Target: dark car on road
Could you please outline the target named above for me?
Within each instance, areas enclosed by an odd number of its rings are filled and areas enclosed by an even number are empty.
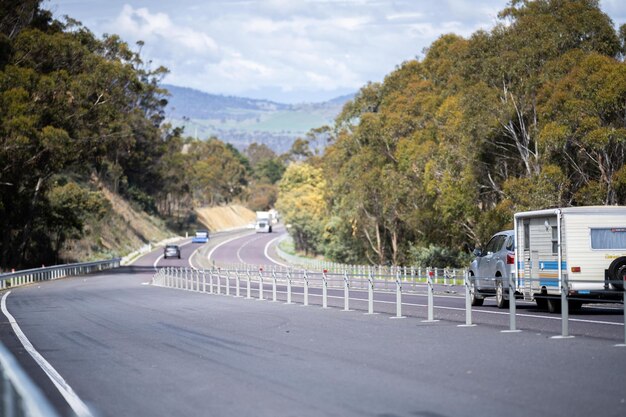
[[[475,249],[474,254],[476,257],[469,267],[471,292],[471,305],[478,306],[482,305],[485,297],[496,296],[496,303],[499,308],[506,308],[508,305],[508,288],[509,278],[515,273],[514,230],[508,230],[497,233],[492,236],[484,250],[479,248]]]
[[[180,247],[177,245],[166,245],[164,249],[164,258],[166,259],[169,257],[177,257],[179,260],[181,257]]]

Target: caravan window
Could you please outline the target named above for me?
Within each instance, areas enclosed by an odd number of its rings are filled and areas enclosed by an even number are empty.
[[[626,227],[621,228],[597,228],[591,229],[591,245],[592,249],[626,249]]]

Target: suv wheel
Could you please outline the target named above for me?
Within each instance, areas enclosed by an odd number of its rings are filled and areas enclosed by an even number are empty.
[[[470,292],[470,297],[471,305],[474,306],[482,306],[484,301],[484,298],[479,295],[476,290],[475,283],[474,274],[470,272],[470,280],[469,284]]]
[[[507,308],[509,303],[505,298],[503,284],[502,280],[498,280],[496,284],[496,301],[497,307],[503,309],[503,308]]]

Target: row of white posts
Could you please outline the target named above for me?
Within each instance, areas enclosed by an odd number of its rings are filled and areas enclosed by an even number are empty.
[[[251,283],[255,274],[250,270],[212,268],[207,270],[168,267],[157,271],[152,282],[157,285],[187,290],[220,294],[222,286],[221,280],[224,279],[224,295],[230,295],[231,281],[234,280],[235,296],[240,298],[243,290],[241,280],[245,280],[245,298],[252,298]],[[303,305],[308,306],[312,272],[305,270],[296,271],[289,269],[267,271],[261,267],[256,278],[258,285],[258,296],[261,300],[265,299],[265,280],[270,278],[272,289],[272,301],[277,301],[277,282],[279,278],[287,284],[287,304],[293,304],[292,297],[294,281],[301,283],[303,288]],[[335,290],[343,287],[343,311],[350,311],[350,288],[355,279],[361,279],[367,286],[367,314],[374,314],[374,295],[376,279],[371,269],[364,275],[351,275],[345,268],[342,274],[331,274],[325,269],[320,275],[321,283],[322,308],[328,308],[328,289],[334,277],[340,276],[341,286],[334,286]],[[434,270],[428,270],[426,279],[427,309],[427,319],[423,322],[435,322],[434,311]],[[511,276],[508,285],[509,311],[509,329],[503,332],[518,332],[516,321],[515,281]],[[473,326],[471,300],[472,278],[466,273],[464,277],[465,299],[465,323],[463,327]],[[392,318],[403,318],[402,311],[403,280],[399,268],[395,275],[396,314]],[[562,333],[558,338],[570,338],[568,325],[569,317],[566,294],[567,281],[562,288],[562,324]],[[624,345],[626,345],[626,324],[624,334]],[[624,316],[626,321],[626,303],[624,303]],[[406,293],[416,293],[415,289]]]
[[[230,295],[231,283],[234,279],[235,297],[242,297],[243,290],[242,279],[245,279],[245,298],[252,299],[252,288],[253,274],[249,268],[244,270],[235,270],[216,268],[198,269],[167,267],[158,270],[153,279],[153,284],[161,286],[213,294],[222,294],[222,278],[224,282],[224,295]],[[259,268],[256,280],[258,284],[258,299],[265,300],[265,279],[271,279],[272,291],[272,301],[277,301],[277,284],[279,272],[287,287],[287,304],[292,304],[293,285],[295,279],[294,275],[298,275],[303,288],[303,305],[309,306],[311,282],[311,272],[306,270],[296,272],[288,269],[278,272],[274,269],[268,274],[263,268]],[[426,289],[428,297],[428,315],[427,322],[434,322],[434,273],[430,273],[427,278]],[[367,285],[367,314],[374,314],[374,304],[375,278],[373,272],[369,271],[365,277]],[[355,277],[344,271],[341,277],[343,290],[344,310],[350,312],[350,288]],[[403,282],[399,271],[395,277],[396,311],[395,318],[402,318],[402,302]],[[331,277],[326,269],[321,274],[322,308],[328,308],[328,290]]]

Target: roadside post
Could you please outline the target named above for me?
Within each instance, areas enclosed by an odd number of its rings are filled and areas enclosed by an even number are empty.
[[[344,279],[344,307],[343,311],[350,311],[349,308],[349,280],[347,270],[344,270],[343,281]]]
[[[259,268],[259,300],[264,300],[264,296],[263,279],[263,267]]]
[[[402,314],[402,291],[401,276],[400,271],[397,267],[396,270],[396,316],[392,316],[391,318],[394,319],[405,318]]]
[[[247,267],[246,270],[246,277],[247,283],[246,281],[247,288],[247,292],[246,299],[251,299],[251,280],[249,267]]]
[[[215,266],[211,266],[210,270],[209,279],[209,290],[210,294],[213,294],[214,292],[214,272]]]
[[[428,316],[427,320],[423,320],[423,322],[438,322],[434,318],[434,294],[433,281],[434,273],[432,269],[427,269],[427,277],[428,299]]]
[[[624,278],[622,293],[623,291],[623,303],[624,331],[624,343],[622,344],[618,344],[615,346],[620,347],[626,347],[626,275]]]
[[[509,304],[509,308],[510,326],[509,330],[504,330],[501,332],[519,332],[521,331],[516,329],[516,309],[515,286],[515,279],[512,274],[509,278],[508,288]]]
[[[371,267],[368,271],[368,313],[365,314],[374,314],[373,296],[374,288],[374,281],[371,269]]]
[[[235,268],[235,297],[239,298],[240,296],[241,298],[240,291],[240,275],[239,270],[236,265]]]
[[[327,290],[328,284],[327,273],[327,269],[324,269],[322,275],[322,308],[328,308],[327,301]]]
[[[275,268],[272,268],[272,300],[273,302],[277,302],[277,278]]]
[[[291,270],[288,270],[287,273],[287,300],[286,304],[292,304],[292,283]]]
[[[465,312],[466,320],[464,325],[460,325],[457,327],[473,327],[476,325],[472,324],[472,318],[471,295],[471,279],[468,271],[466,271],[464,275],[465,295]]]
[[[569,334],[569,309],[567,297],[568,287],[569,287],[567,275],[564,275],[560,280],[560,287],[561,295],[560,293],[561,305],[561,317],[562,331],[560,336],[553,336],[552,338],[558,339],[567,338],[573,338]]]
[[[203,267],[202,271],[203,287],[203,292],[206,293],[206,271]]]
[[[226,284],[226,288],[225,292],[228,297],[230,294],[230,271],[228,268],[226,271],[225,278]]]
[[[304,281],[304,306],[308,306],[309,304],[308,296],[309,288],[309,284],[307,272],[305,269],[303,277]]]

